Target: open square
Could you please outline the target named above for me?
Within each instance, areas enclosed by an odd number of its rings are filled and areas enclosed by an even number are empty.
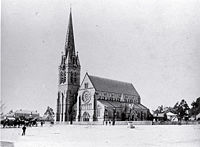
[[[48,124],[43,127],[35,127],[27,128],[26,136],[21,136],[22,131],[21,128],[11,128],[1,129],[2,134],[1,135],[2,141],[13,142],[15,147],[73,147],[80,147],[78,146],[87,147],[108,147],[112,146],[123,147],[129,147],[138,146],[142,147],[149,146],[147,147],[160,146],[168,146],[173,147],[177,146],[186,147],[198,147],[200,143],[200,137],[199,139],[200,129],[200,125],[181,125],[177,126],[173,125],[136,125],[134,129],[131,129],[124,125],[122,126],[117,126],[85,125],[64,125],[66,124],[49,126]]]

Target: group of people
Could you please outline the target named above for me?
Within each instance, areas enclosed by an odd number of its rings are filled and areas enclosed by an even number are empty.
[[[103,122],[103,126],[105,122],[105,125],[109,125],[107,124],[111,125],[112,122],[112,125],[115,125],[115,120],[111,121],[112,120],[104,120]]]
[[[106,108],[105,110],[104,114],[105,112],[104,116],[104,120],[103,123],[104,125],[104,121],[107,126],[109,122],[109,126],[110,124],[111,126],[111,121],[112,123],[112,125],[115,125],[116,115],[116,110],[114,107],[113,112],[112,122],[111,120],[112,119],[109,119],[108,115],[108,111]]]

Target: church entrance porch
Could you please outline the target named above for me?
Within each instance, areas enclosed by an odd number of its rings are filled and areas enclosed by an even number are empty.
[[[84,112],[83,115],[83,121],[89,121],[90,117],[90,116],[88,112]]]

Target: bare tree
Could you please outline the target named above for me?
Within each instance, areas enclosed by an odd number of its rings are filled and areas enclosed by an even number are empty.
[[[47,121],[53,121],[54,119],[55,114],[52,108],[48,106],[46,112],[45,110],[44,117],[45,117]]]
[[[0,116],[1,118],[4,114],[5,108],[6,108],[5,103],[2,102],[2,100],[0,100]]]

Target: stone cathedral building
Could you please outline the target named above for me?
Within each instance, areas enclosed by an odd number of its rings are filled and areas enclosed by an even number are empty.
[[[75,47],[73,30],[72,17],[71,10],[70,12],[69,19],[68,28],[65,45],[65,51],[61,58],[61,62],[59,68],[59,78],[58,91],[57,104],[56,121],[60,122],[71,121],[100,121],[113,119],[121,121],[122,120],[146,120],[148,116],[149,110],[148,108],[141,104],[141,100],[140,96],[134,87],[131,83],[124,82],[108,79],[90,75],[86,73],[83,80],[80,86],[80,73],[81,67],[78,55],[75,51]]]

